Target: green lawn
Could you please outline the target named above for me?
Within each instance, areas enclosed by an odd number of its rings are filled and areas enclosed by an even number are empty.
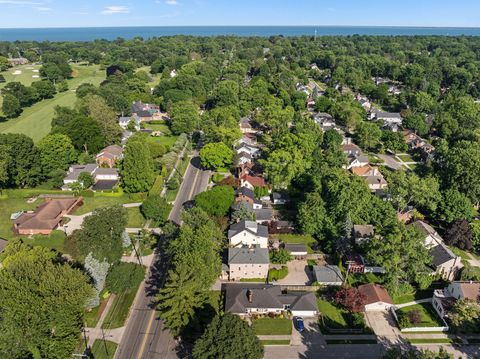
[[[290,319],[280,318],[259,318],[261,319],[254,320],[252,324],[253,329],[256,335],[290,335],[292,332],[292,322]]]
[[[12,230],[12,222],[10,219],[10,214],[23,210],[32,210],[42,202],[38,200],[34,203],[27,204],[26,199],[20,198],[8,198],[6,199],[0,199],[0,238],[10,239],[14,237]]]
[[[154,131],[161,131],[162,135],[158,137],[149,136],[146,141],[154,142],[158,142],[167,147],[167,149],[171,148],[177,140],[178,136],[174,135],[166,123],[158,123],[150,124],[146,123],[146,129],[150,129]]]
[[[109,312],[108,312],[102,325],[102,328],[106,329],[109,328],[118,328],[123,326],[125,322],[134,299],[138,288],[135,288],[121,294],[116,295],[110,308]]]
[[[433,289],[428,289],[426,290],[417,290],[411,293],[406,294],[399,296],[393,296],[393,300],[395,304],[401,304],[411,302],[417,300],[423,299],[430,298],[433,296]]]
[[[422,303],[398,309],[397,312],[402,313],[406,315],[410,312],[414,310],[420,311],[421,315],[421,323],[412,324],[408,327],[443,327],[444,324],[435,312],[433,306],[429,303]]]
[[[61,106],[70,106],[74,105],[76,98],[75,89],[81,84],[87,82],[98,86],[105,78],[105,71],[99,69],[98,65],[85,66],[77,65],[72,65],[74,78],[68,80],[69,90],[65,92],[56,94],[54,98],[41,101],[29,107],[25,108],[21,115],[17,118],[8,120],[0,123],[0,132],[5,133],[22,133],[30,137],[37,142],[50,132],[51,128],[51,121],[54,115],[54,107],[58,105]]]
[[[349,328],[344,316],[348,313],[344,310],[336,306],[335,304],[323,299],[317,299],[318,309],[322,319],[328,327],[337,329],[344,328]]]
[[[453,246],[449,246],[449,247],[455,255],[456,255],[462,258],[462,260],[467,260],[467,261],[471,259],[468,255],[467,252],[462,250],[458,248]]]
[[[94,341],[94,342],[91,353],[93,359],[113,359],[117,348],[117,344],[113,342],[100,340],[101,339],[98,339]]]
[[[396,156],[401,160],[405,162],[416,162],[410,155],[406,154],[401,154]]]
[[[452,339],[446,338],[438,338],[434,339],[424,338],[413,338],[411,339],[407,339],[408,342],[412,344],[452,344],[454,341]]]
[[[64,232],[59,230],[55,230],[49,235],[35,235],[31,237],[27,237],[23,238],[24,243],[29,244],[33,246],[39,246],[51,249],[54,249],[58,251],[63,252],[63,247],[65,242],[66,236]]]
[[[293,234],[281,234],[277,237],[285,243],[290,244],[305,244],[307,247],[307,252],[309,253],[313,253],[312,245],[316,244],[316,240],[311,236],[307,235]]]
[[[102,296],[103,292],[102,290],[101,296],[101,300],[100,304],[96,307],[91,309],[90,311],[86,311],[84,318],[85,323],[87,327],[91,328],[95,327],[98,321],[99,320],[104,308],[108,301],[109,297],[109,295],[105,297]],[[102,312],[101,311],[102,308]]]
[[[36,79],[31,76],[38,75],[40,74],[32,71],[35,70],[39,70],[41,66],[39,65],[32,65],[26,64],[28,65],[17,66],[9,69],[0,73],[2,75],[3,75],[6,81],[5,83],[0,83],[0,90],[9,82],[20,82],[26,86],[30,86],[34,82],[40,80],[40,78]],[[16,71],[21,71],[21,74],[17,75],[12,75]]]
[[[242,278],[241,277],[240,282],[246,282],[261,283],[265,283],[266,281],[266,279],[264,278]]]
[[[79,215],[91,212],[95,209],[98,208],[111,206],[119,204],[132,203],[137,202],[128,195],[120,195],[122,196],[114,197],[106,196],[84,197],[84,203],[82,206],[75,210],[74,215]]]
[[[290,345],[290,340],[261,340],[261,342],[264,346],[273,345]]]
[[[127,210],[128,216],[128,220],[127,227],[130,228],[143,228],[144,225],[146,221],[144,216],[143,215],[140,210],[140,207],[137,207],[133,208],[128,208]]]

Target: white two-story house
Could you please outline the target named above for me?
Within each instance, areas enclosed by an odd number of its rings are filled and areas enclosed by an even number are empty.
[[[252,221],[243,220],[239,222],[231,225],[228,234],[229,243],[231,247],[253,247],[268,248],[268,227],[263,225],[258,224],[256,221]]]

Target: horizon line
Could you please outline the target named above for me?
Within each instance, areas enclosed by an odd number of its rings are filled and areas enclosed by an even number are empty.
[[[443,26],[439,25],[433,26],[407,25],[143,25],[139,26],[133,25],[118,25],[116,26],[57,26],[35,27],[0,27],[0,30],[44,29],[101,29],[124,28],[179,28],[220,27],[225,27],[229,28],[236,27],[245,27],[243,28],[254,27],[270,28],[275,27],[291,27],[293,28],[298,27],[325,28],[343,27],[344,28],[403,28],[434,29],[480,29],[480,26]]]

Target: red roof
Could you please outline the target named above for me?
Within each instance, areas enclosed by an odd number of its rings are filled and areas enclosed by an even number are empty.
[[[392,299],[385,288],[377,284],[370,283],[371,284],[362,285],[358,287],[359,292],[365,296],[365,305],[371,304],[379,302],[385,302],[383,303],[394,304]]]
[[[265,187],[266,185],[266,183],[263,177],[257,176],[255,176],[245,175],[241,177],[241,180],[245,181],[251,184],[252,186],[257,187]]]

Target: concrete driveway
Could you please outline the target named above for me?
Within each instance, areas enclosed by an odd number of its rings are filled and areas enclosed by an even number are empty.
[[[307,261],[305,260],[293,260],[287,263],[288,271],[288,275],[284,278],[276,282],[276,284],[285,285],[304,285],[309,284],[311,280],[311,276]]]
[[[367,323],[372,329],[379,339],[379,341],[384,341],[390,343],[401,343],[400,337],[401,333],[396,324],[395,320],[390,312],[378,311],[365,312],[365,318]]]

